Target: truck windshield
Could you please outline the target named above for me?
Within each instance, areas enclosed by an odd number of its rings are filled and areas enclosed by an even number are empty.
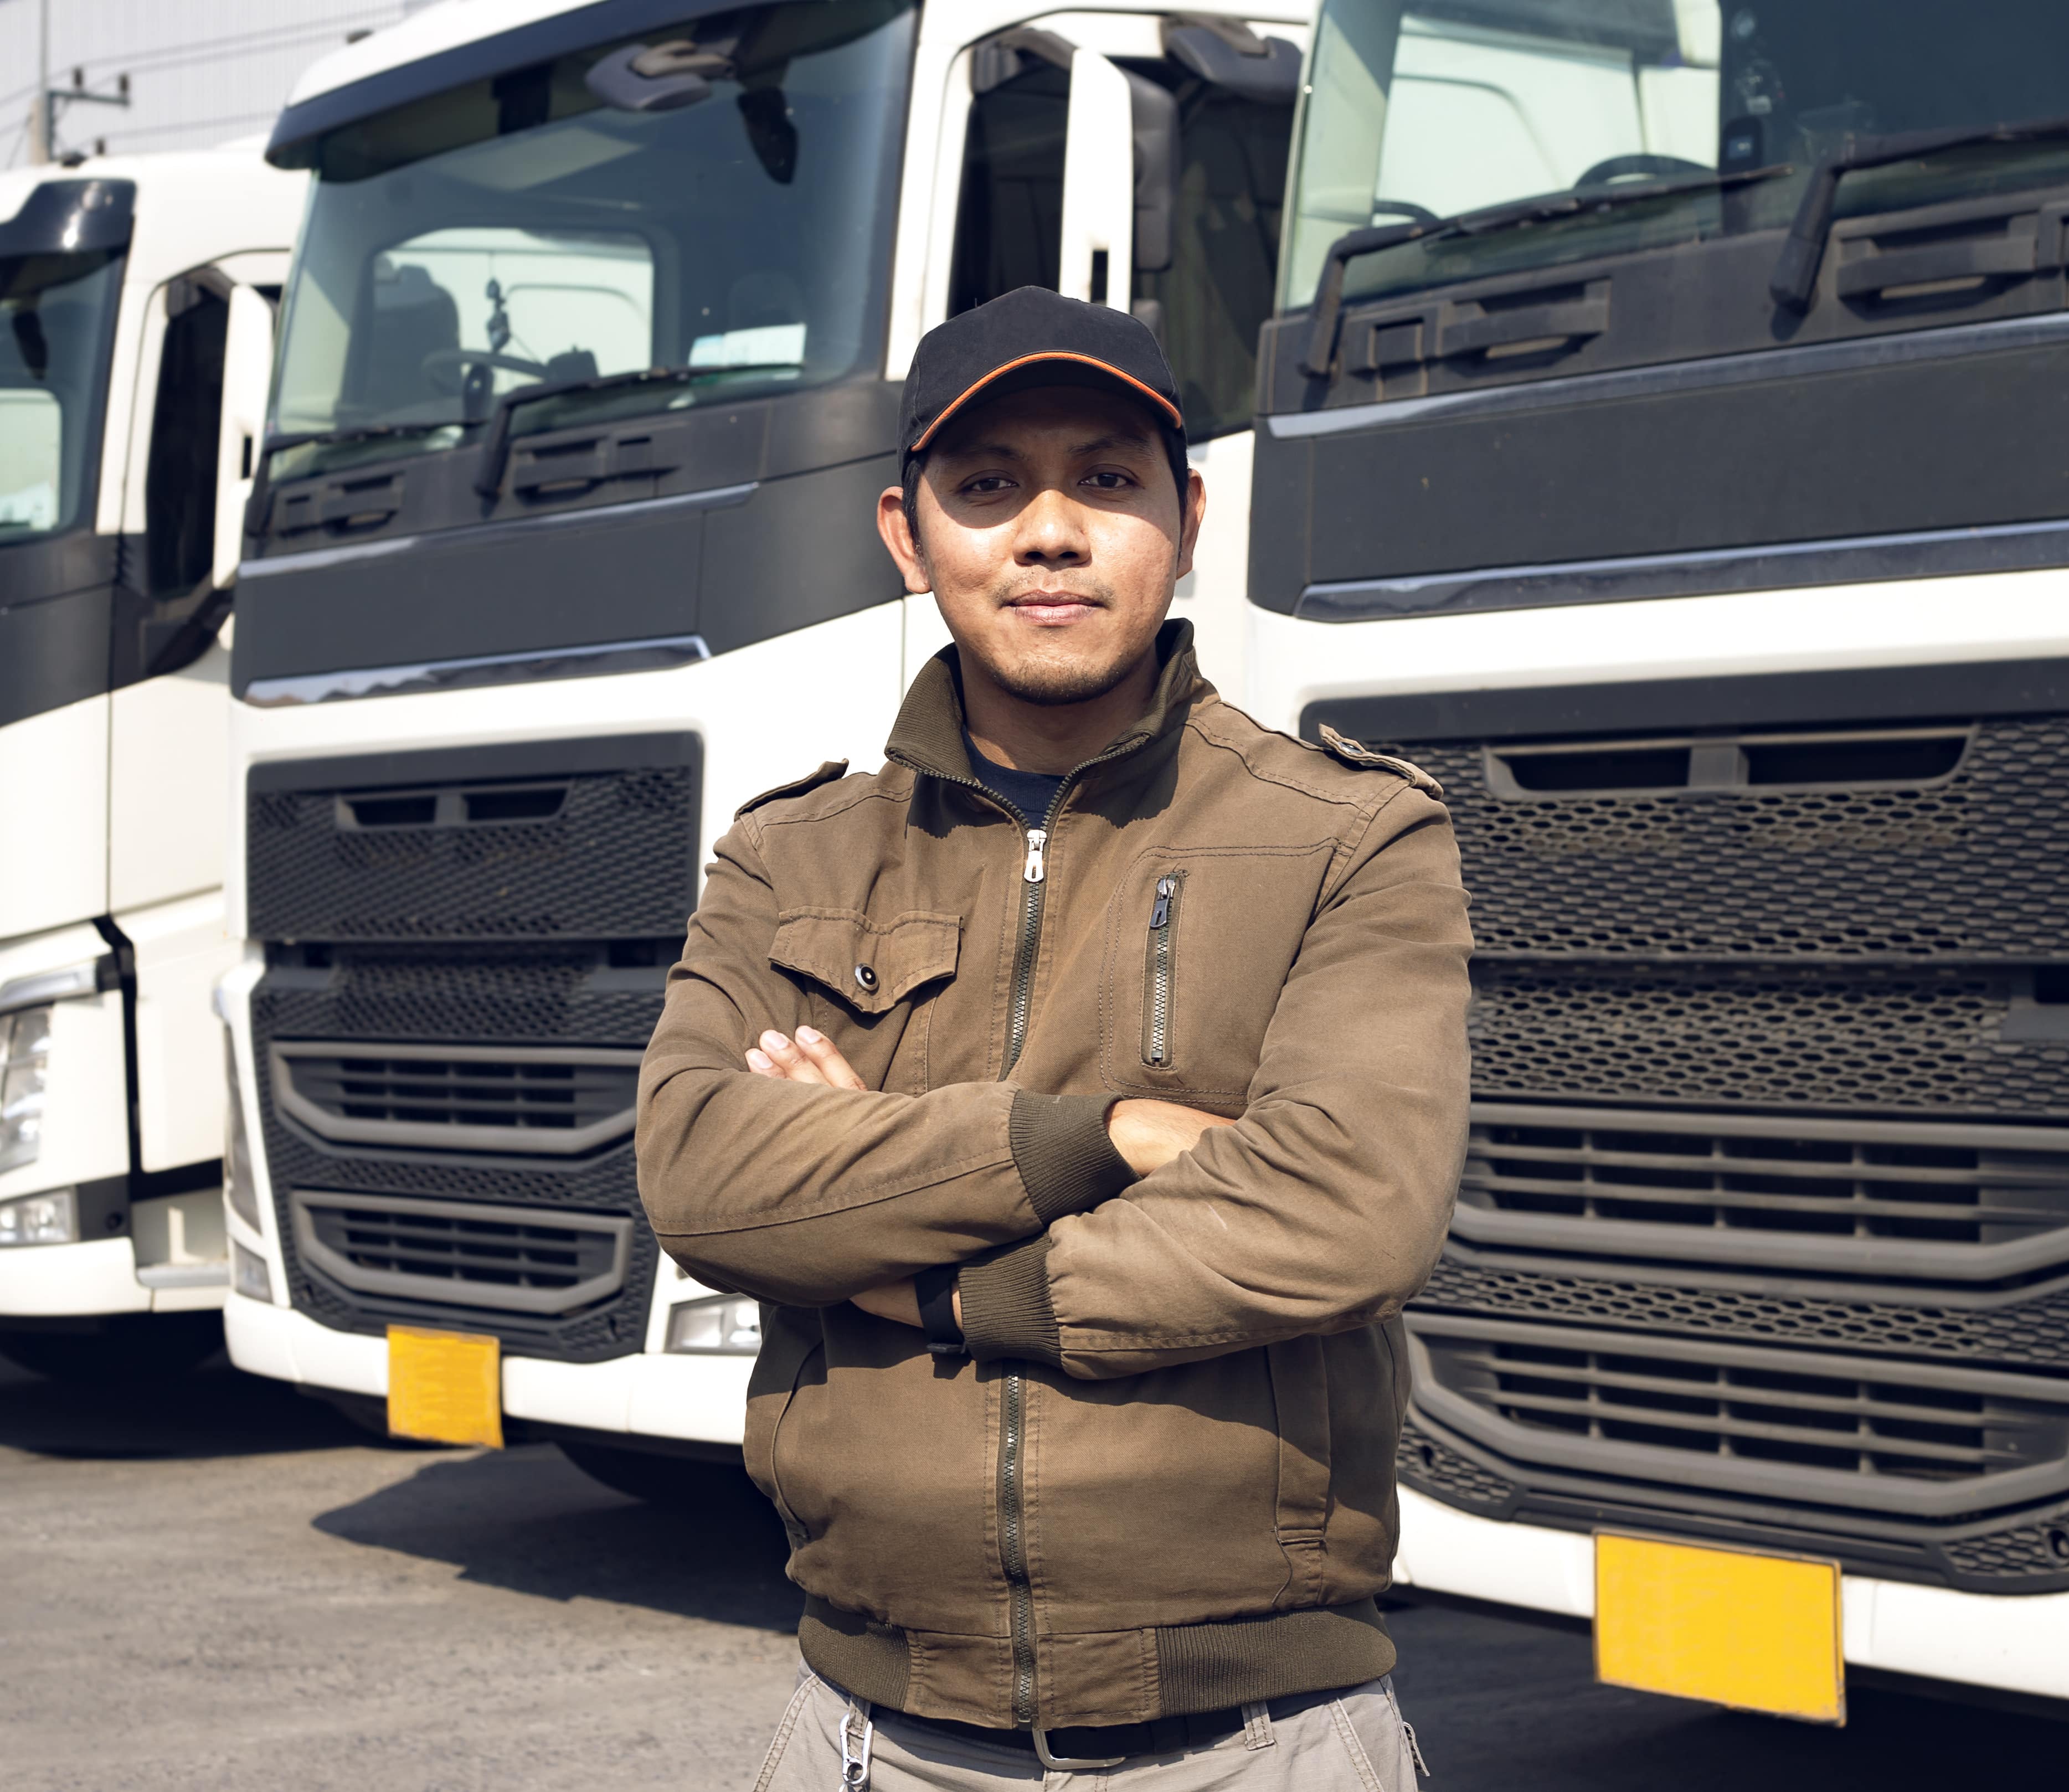
[[[2060,71],[2069,53],[2069,7],[2042,0],[1324,0],[1317,24],[1281,279],[1281,309],[1308,304],[1330,244],[1346,231],[1647,182],[1684,186],[1640,202],[1504,222],[1500,227],[1396,247],[1361,259],[1349,270],[1346,293],[1369,296],[1789,223],[1814,165],[1851,137],[2051,119],[2069,112]],[[1969,145],[1849,177],[1839,190],[1843,216],[2069,178],[2069,144],[2044,136],[2025,142]],[[1787,173],[1721,193],[1713,178],[1785,165]]]
[[[124,256],[118,251],[0,257],[0,545],[52,535],[78,526],[92,494],[96,467],[108,353],[120,292]]]
[[[406,104],[329,133],[315,146],[313,195],[286,309],[272,431],[276,436],[327,435],[275,457],[275,477],[306,473],[324,463],[453,446],[513,392],[659,368],[694,370],[688,376],[559,394],[516,412],[517,431],[569,420],[570,409],[651,410],[825,384],[874,364],[880,354],[885,277],[915,14],[910,0],[835,0],[705,14]]]

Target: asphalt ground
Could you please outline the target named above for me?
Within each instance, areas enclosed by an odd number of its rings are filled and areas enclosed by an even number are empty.
[[[0,1367],[0,1778],[8,1792],[549,1792],[746,1789],[794,1676],[797,1593],[781,1576],[782,1533],[745,1480],[716,1476],[708,1500],[688,1512],[648,1507],[594,1484],[549,1446],[495,1452],[398,1447],[373,1441],[323,1404],[218,1363],[165,1390],[89,1394]],[[2004,1792],[2069,1786],[2069,1724],[1867,1690],[1852,1695],[1845,1730],[1789,1725],[1594,1685],[1585,1632],[1480,1612],[1420,1606],[1391,1615],[1403,1661],[1396,1681],[1433,1771],[1436,1792],[1877,1792],[1971,1786]]]

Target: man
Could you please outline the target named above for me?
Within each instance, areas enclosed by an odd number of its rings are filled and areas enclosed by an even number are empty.
[[[806,1668],[757,1789],[986,1787],[1085,1776],[1180,1792],[1214,1786],[1402,1792],[1414,1778],[1375,1594],[1387,1586],[1398,1519],[1392,1470],[1409,1370],[1399,1314],[1440,1249],[1465,1144],[1468,929],[1450,823],[1425,774],[1333,737],[1320,749],[1265,730],[1222,703],[1195,670],[1188,625],[1164,621],[1204,514],[1169,373],[1150,333],[1126,315],[1025,288],[944,324],[920,345],[904,392],[905,482],[879,499],[880,530],[912,592],[932,592],[955,643],[915,679],[877,775],[830,766],[747,805],[720,844],[642,1074],[638,1151],[645,1205],[663,1246],[702,1281],[763,1300],[765,1340],[750,1387],[745,1459],[789,1532]]]

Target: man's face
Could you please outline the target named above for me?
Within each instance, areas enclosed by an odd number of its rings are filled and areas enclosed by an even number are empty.
[[[1152,650],[1177,579],[1188,571],[1205,500],[1198,476],[1191,474],[1182,504],[1159,432],[1144,408],[1115,393],[1069,386],[1033,389],[996,398],[951,420],[927,455],[917,496],[917,540],[906,522],[899,491],[887,492],[879,503],[879,528],[912,591],[932,591],[969,672],[971,661],[1003,690],[1026,701],[1052,705],[1088,701],[1114,688]]]

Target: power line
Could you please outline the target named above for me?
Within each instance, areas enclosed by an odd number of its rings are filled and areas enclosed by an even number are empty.
[[[129,73],[158,71],[218,60],[228,60],[328,40],[372,18],[399,16],[393,4],[363,7],[351,14],[342,13],[320,24],[303,21],[154,48],[69,59],[65,65],[86,71],[119,68]],[[34,83],[0,93],[0,108],[32,96],[37,88]]]

